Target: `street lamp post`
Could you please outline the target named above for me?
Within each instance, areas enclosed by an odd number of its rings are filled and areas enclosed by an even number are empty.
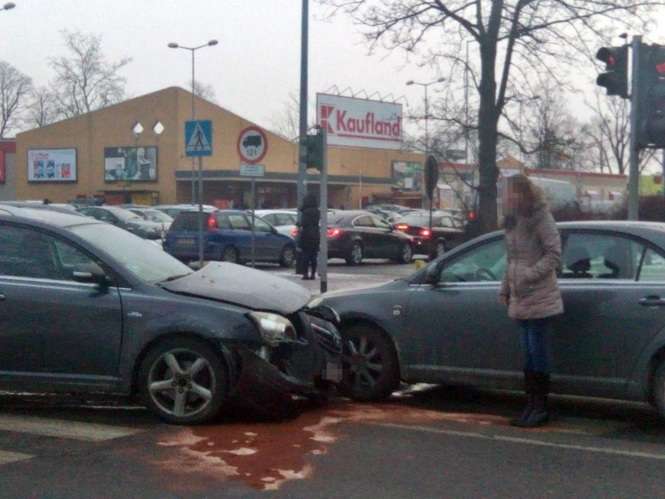
[[[195,95],[196,91],[195,72],[195,52],[200,49],[218,44],[217,40],[213,39],[202,45],[191,47],[182,46],[173,42],[168,44],[168,48],[187,50],[191,52],[191,84],[192,88],[191,109],[191,120],[194,121],[196,116],[195,109]],[[196,203],[196,197],[195,166],[195,158],[192,156],[191,193],[192,204]],[[202,195],[202,174],[200,170],[198,175],[199,191],[199,195]]]

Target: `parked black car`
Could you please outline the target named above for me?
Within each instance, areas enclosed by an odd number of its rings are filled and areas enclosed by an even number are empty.
[[[302,287],[268,274],[229,263],[212,263],[196,273],[154,245],[112,225],[81,217],[31,209],[0,206],[0,389],[16,391],[62,392],[102,392],[128,395],[137,394],[152,411],[168,422],[179,424],[200,423],[212,419],[231,397],[254,399],[260,405],[266,394],[295,393],[318,398],[329,383],[339,381],[341,374],[341,340],[335,326],[338,316],[327,307],[309,308],[310,296]]]
[[[429,214],[425,212],[412,213],[403,217],[393,225],[395,228],[414,237],[415,252],[436,257],[441,256],[449,250],[464,242],[465,233],[463,227],[453,216],[437,214],[432,216],[432,226],[430,231],[429,222]]]
[[[384,258],[393,260],[400,263],[410,263],[413,255],[413,238],[399,231],[394,230],[392,226],[369,212],[361,211],[338,211],[329,216],[328,242],[329,246],[328,251],[330,258],[344,258],[349,265],[360,265],[364,258]]]
[[[218,210],[213,208],[204,210],[202,214],[197,211],[183,211],[177,215],[167,235],[163,248],[173,256],[185,262],[197,260],[199,252],[198,233],[199,217],[203,217],[202,223],[204,230],[204,259],[208,261],[224,261],[236,263],[245,262],[251,260],[252,234],[251,218],[244,212],[236,210]],[[255,261],[277,263],[285,267],[291,267],[295,261],[295,242],[291,237],[278,233],[275,228],[257,217],[255,221]]]
[[[521,389],[523,358],[516,324],[508,317],[506,308],[497,299],[506,266],[506,255],[503,233],[497,232],[476,239],[451,251],[408,278],[370,289],[326,294],[318,302],[335,308],[340,313],[346,353],[345,386],[355,397],[376,400],[388,396],[400,381],[454,384],[501,389]],[[640,222],[572,222],[559,224],[563,242],[562,268],[558,278],[566,312],[554,321],[550,342],[552,365],[552,391],[559,394],[610,398],[649,402],[665,417],[665,224]]]
[[[81,207],[77,210],[82,214],[117,226],[135,234],[145,239],[151,239],[155,240],[163,238],[163,229],[162,224],[145,220],[140,216],[126,209],[115,206],[89,206],[85,207]]]

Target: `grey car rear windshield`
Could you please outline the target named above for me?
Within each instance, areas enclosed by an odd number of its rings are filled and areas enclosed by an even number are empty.
[[[124,230],[108,224],[87,224],[70,228],[71,232],[77,235],[93,246],[108,253],[125,268],[141,280],[152,283],[160,282],[172,277],[192,273],[191,269],[165,252],[156,245],[138,237]]]

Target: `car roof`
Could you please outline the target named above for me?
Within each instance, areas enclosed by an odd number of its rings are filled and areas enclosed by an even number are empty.
[[[7,220],[11,220],[27,222],[35,222],[56,227],[63,228],[80,225],[100,224],[104,223],[94,219],[80,216],[81,215],[65,213],[61,211],[48,210],[36,208],[12,206],[0,203],[0,218]]]

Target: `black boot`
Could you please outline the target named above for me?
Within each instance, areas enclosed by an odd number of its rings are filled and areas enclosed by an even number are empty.
[[[532,412],[526,420],[517,426],[525,428],[533,428],[543,426],[548,422],[550,417],[547,405],[550,386],[550,375],[543,373],[534,373],[535,390],[534,399],[534,406]]]
[[[525,370],[524,373],[524,388],[526,395],[527,403],[519,418],[510,420],[510,425],[515,426],[521,426],[526,422],[534,408],[535,398],[535,380],[533,371]]]

